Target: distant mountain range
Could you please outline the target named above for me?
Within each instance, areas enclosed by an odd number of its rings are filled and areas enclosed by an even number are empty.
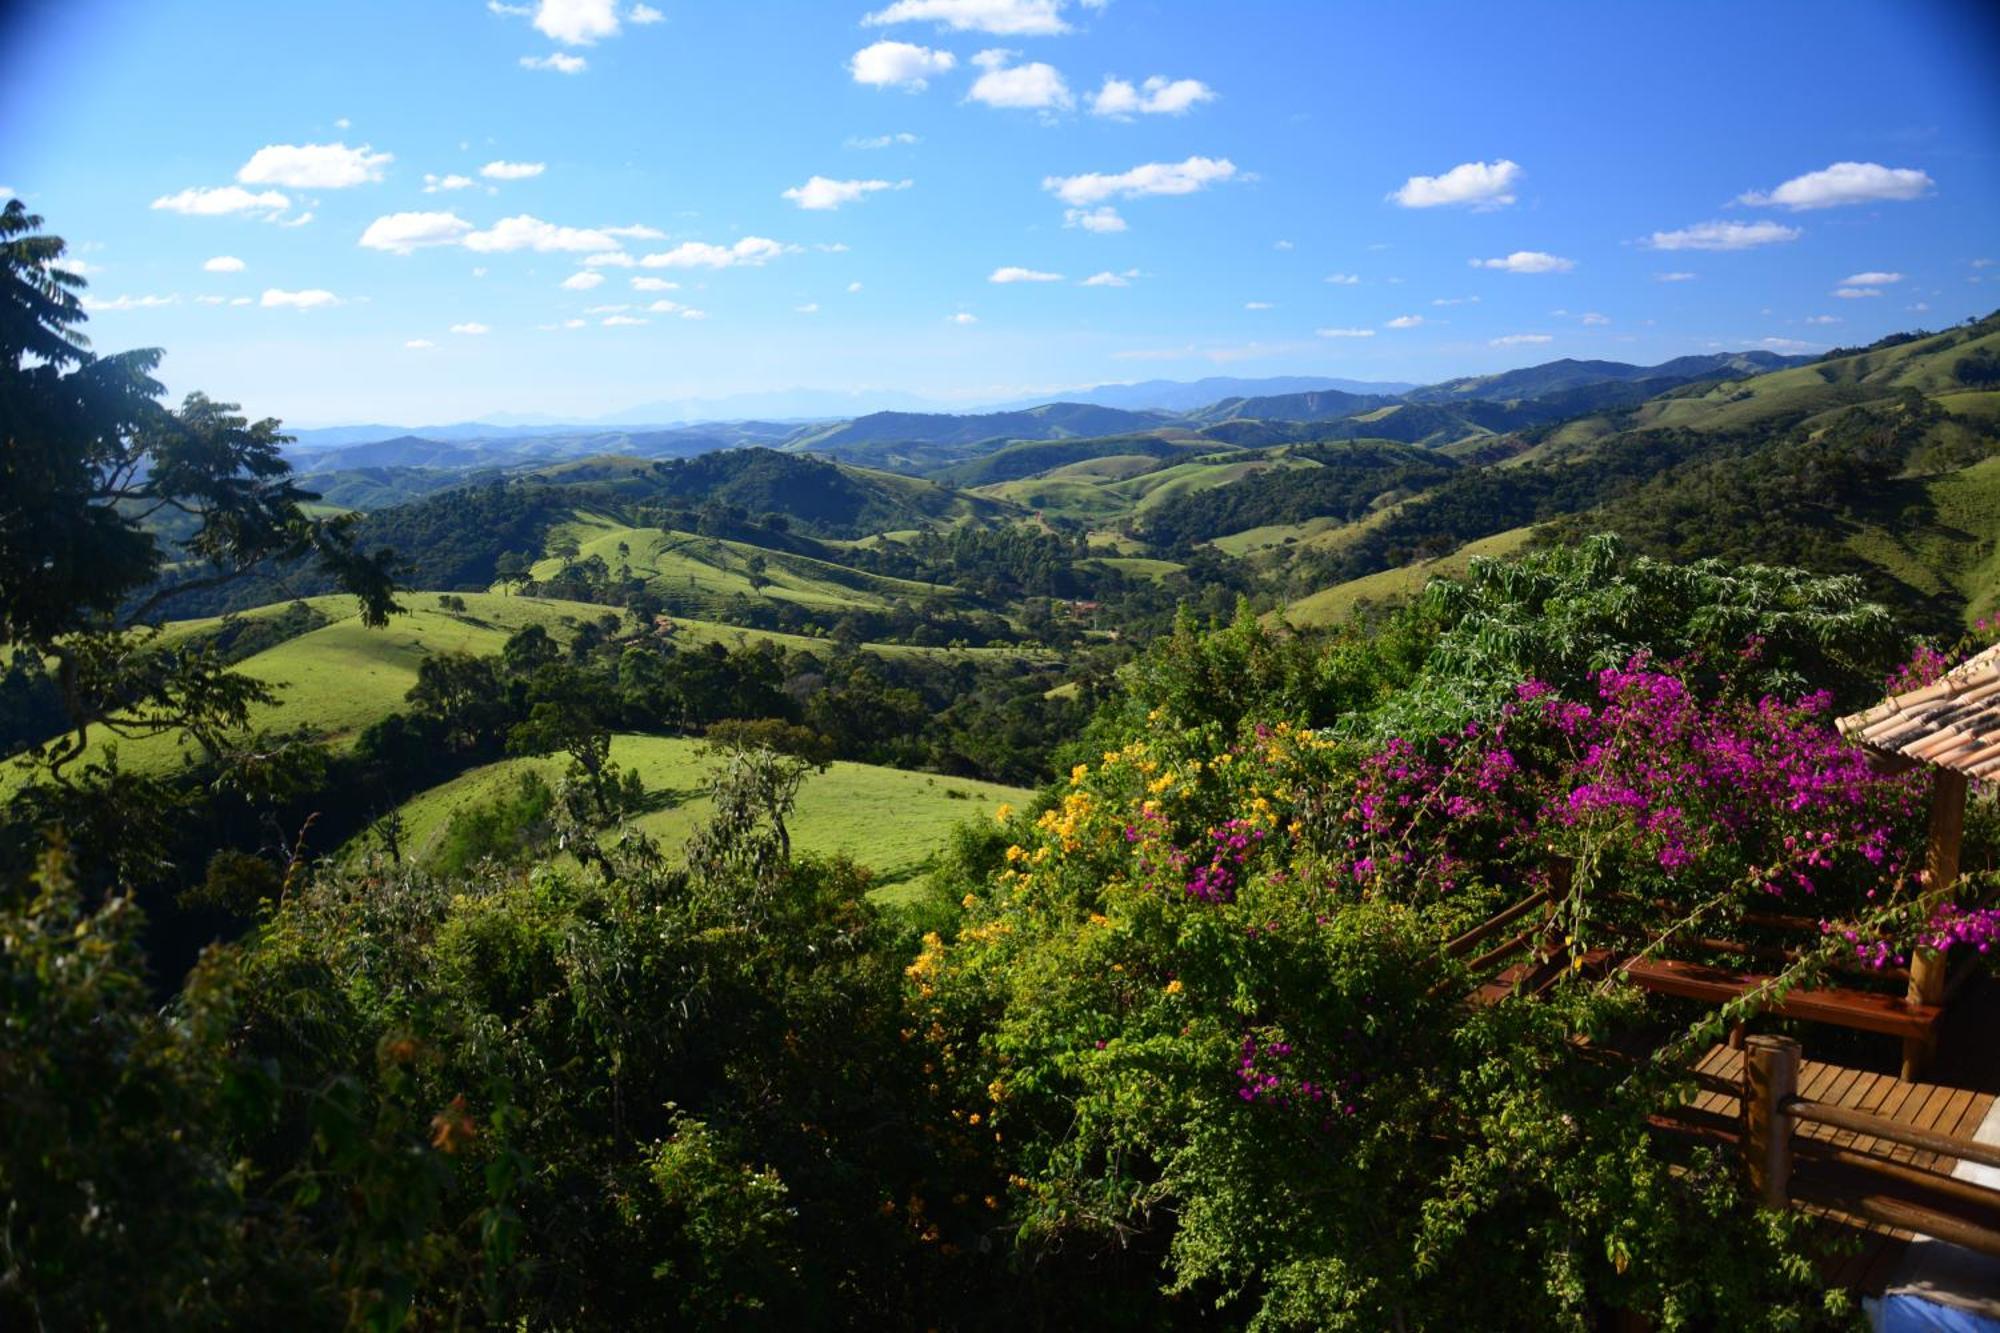
[[[645,458],[688,458],[718,450],[760,445],[916,474],[947,466],[1019,442],[1139,435],[1245,445],[1303,439],[1379,438],[1434,446],[1578,415],[1626,407],[1689,383],[1761,374],[1810,359],[1755,351],[1684,357],[1656,366],[1566,359],[1492,375],[1461,378],[1427,386],[1300,376],[1247,379],[1226,377],[1095,386],[1052,401],[1034,400],[978,412],[890,408],[854,413],[854,404],[888,399],[935,407],[911,395],[808,391],[655,402],[588,423],[473,422],[409,429],[387,426],[351,426],[298,430],[291,452],[301,471],[319,477],[357,469],[516,470],[536,464],[611,454]],[[692,415],[754,409],[757,416],[688,420]]]

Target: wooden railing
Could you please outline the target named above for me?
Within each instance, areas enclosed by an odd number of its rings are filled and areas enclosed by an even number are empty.
[[[1746,1039],[1742,1089],[1744,1161],[1751,1193],[1763,1206],[1781,1208],[1804,1202],[1884,1225],[1935,1237],[1993,1257],[2000,1257],[2000,1190],[1842,1145],[1796,1136],[1800,1123],[1815,1123],[1937,1156],[2000,1167],[2000,1147],[1912,1127],[1869,1113],[1819,1102],[1797,1095],[1802,1050],[1794,1038],[1753,1035]]]

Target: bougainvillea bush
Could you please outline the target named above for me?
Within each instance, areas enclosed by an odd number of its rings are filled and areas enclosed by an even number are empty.
[[[1008,841],[995,875],[966,894],[957,937],[930,936],[909,972],[916,1038],[928,1044],[947,1116],[991,1142],[1018,1235],[1030,1251],[1170,1240],[1169,1285],[1184,1300],[1219,1301],[1273,1327],[1426,1326],[1475,1305],[1492,1325],[1583,1325],[1603,1308],[1641,1308],[1669,1327],[1758,1326],[1826,1314],[1786,1220],[1749,1210],[1722,1162],[1676,1153],[1648,1133],[1646,1115],[1686,1095],[1661,1068],[1594,1054],[1643,1020],[1647,1001],[1600,965],[1608,958],[1734,932],[1747,911],[1822,921],[1821,968],[1854,951],[1877,963],[1990,920],[1969,880],[1964,901],[1937,902],[1918,874],[1926,796],[1921,778],[1882,774],[1836,733],[1828,694],[1752,695],[1740,674],[1652,662],[1645,654],[1565,681],[1522,680],[1483,718],[1438,735],[1370,737],[1246,720],[1232,742],[1215,745],[1216,728],[1173,728],[1165,703],[1148,716],[1154,732],[1081,762],[1040,810],[1001,813]],[[1556,891],[1551,947],[1575,974],[1542,1002],[1465,1003],[1475,981],[1442,946],[1498,908],[1545,887]],[[1764,646],[1751,641],[1736,654],[1753,668]]]

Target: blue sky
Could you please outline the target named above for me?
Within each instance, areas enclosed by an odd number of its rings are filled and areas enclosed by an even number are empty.
[[[2000,137],[1991,70],[2000,25],[1974,3],[1352,5],[1254,0],[652,0],[282,0],[31,1],[9,7],[0,54],[0,185],[21,194],[87,265],[96,345],[166,347],[165,380],[305,425],[343,421],[442,422],[510,412],[589,418],[648,401],[794,388],[897,390],[967,404],[1113,380],[1302,374],[1425,381],[1575,355],[1647,362],[1726,346],[1808,350],[1988,312],[2000,298]]]

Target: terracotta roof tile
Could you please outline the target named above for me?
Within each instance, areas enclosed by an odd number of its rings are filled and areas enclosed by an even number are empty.
[[[1866,710],[1841,719],[1838,726],[1848,738],[1879,752],[1955,770],[1975,778],[2000,779],[2000,644],[1969,658],[1931,685],[1896,695]]]

